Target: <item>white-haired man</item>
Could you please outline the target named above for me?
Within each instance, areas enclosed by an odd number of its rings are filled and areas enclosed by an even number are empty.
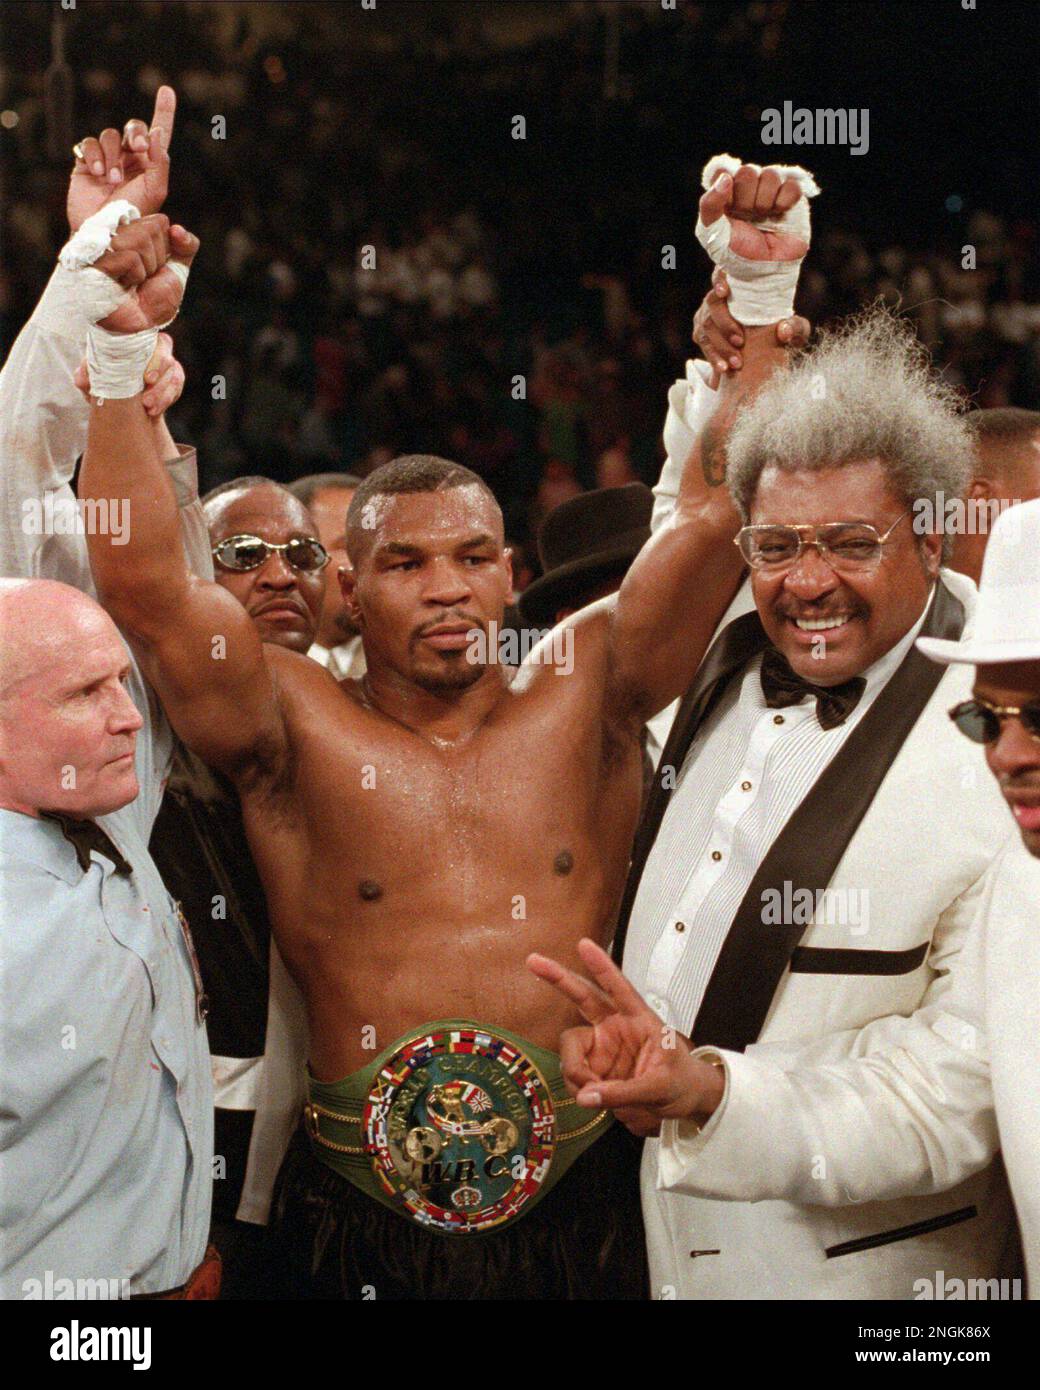
[[[835,334],[770,382],[737,421],[728,444],[727,481],[746,523],[738,540],[751,572],[681,706],[637,840],[614,948],[626,976],[590,941],[580,948],[594,985],[549,959],[532,957],[532,968],[578,1004],[588,1021],[561,1044],[565,1075],[580,1104],[604,1104],[644,1135],[643,1196],[654,1294],[694,1298],[914,1298],[940,1268],[959,1278],[1000,1273],[1011,1223],[980,1030],[953,1002],[961,949],[1008,837],[994,789],[962,776],[963,759],[945,709],[968,692],[963,678],[929,669],[912,645],[919,634],[956,637],[973,618],[975,586],[941,568],[943,536],[913,530],[909,513],[916,496],[960,495],[971,471],[971,438],[950,397],[898,323],[877,313]],[[671,413],[665,433],[672,459],[686,458],[690,439]],[[714,455],[711,427],[701,435],[701,459],[720,481],[726,458]],[[700,374],[673,396],[710,394]],[[684,406],[693,432],[713,407]]]

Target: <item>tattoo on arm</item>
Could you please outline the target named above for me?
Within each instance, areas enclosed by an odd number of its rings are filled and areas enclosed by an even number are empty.
[[[701,462],[704,479],[708,487],[717,487],[725,484],[726,464],[724,432],[711,419],[704,429],[701,438]]]

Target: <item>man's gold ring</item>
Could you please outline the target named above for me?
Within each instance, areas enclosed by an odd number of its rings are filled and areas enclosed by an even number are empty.
[[[85,162],[85,158],[83,142],[79,142],[73,146],[73,152],[74,156],[77,161]]]

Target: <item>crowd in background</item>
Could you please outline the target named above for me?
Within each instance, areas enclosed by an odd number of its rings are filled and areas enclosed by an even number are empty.
[[[65,47],[91,131],[129,111],[147,115],[160,79],[174,83],[181,100],[175,144],[176,196],[167,211],[203,238],[193,275],[193,314],[174,330],[189,385],[170,423],[176,437],[198,444],[204,488],[245,472],[289,480],[308,471],[342,469],[361,474],[400,451],[443,453],[484,475],[501,499],[513,541],[528,548],[540,517],[579,490],[657,476],[666,387],[682,370],[702,258],[692,236],[699,166],[720,142],[767,163],[741,92],[784,90],[785,28],[796,24],[805,55],[826,53],[826,10],[808,0],[737,8],[685,3],[671,14],[652,4],[530,6],[517,0],[514,33],[499,5],[496,26],[480,22],[486,6],[384,6],[378,27],[354,5],[89,4],[69,13]],[[902,237],[885,210],[902,206],[902,190],[872,185],[875,162],[819,151],[828,173],[798,307],[817,325],[880,296],[904,304],[953,381],[982,406],[1040,406],[1040,346],[1035,213],[973,206],[953,189],[942,215]],[[43,162],[48,9],[13,5],[6,23],[6,107],[18,117],[0,130],[6,186],[0,335],[5,352],[38,296],[60,244],[66,170]],[[845,216],[852,202],[842,179],[861,193],[857,218]],[[691,138],[675,142],[677,103]],[[712,111],[708,143],[696,122]],[[974,268],[964,268],[963,245],[973,246]],[[512,138],[522,115],[526,139]]]

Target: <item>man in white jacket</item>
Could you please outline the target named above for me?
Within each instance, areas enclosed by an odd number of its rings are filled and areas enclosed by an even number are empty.
[[[636,844],[614,949],[628,979],[590,942],[580,948],[594,985],[540,957],[531,966],[579,1003],[590,1025],[563,1039],[564,1070],[580,1104],[608,1104],[630,1128],[645,1135],[643,1194],[654,1295],[695,1298],[922,1298],[945,1277],[989,1281],[1004,1274],[1011,1215],[997,1149],[984,1031],[963,946],[985,909],[1010,835],[995,788],[975,775],[945,711],[969,693],[964,674],[930,672],[913,648],[918,634],[950,638],[972,629],[975,586],[942,568],[944,537],[915,530],[908,514],[916,495],[958,494],[970,471],[971,447],[955,408],[895,323],[877,316],[825,345],[765,387],[729,437],[727,479],[747,523],[740,542],[752,571],[682,704]],[[684,460],[696,438],[710,467],[712,394],[699,372],[673,389],[666,440],[672,460]]]
[[[1040,501],[1027,502],[1002,514],[989,539],[980,585],[979,608],[974,637],[958,643],[921,639],[921,651],[940,663],[975,665],[975,683],[970,698],[951,709],[950,717],[963,734],[985,748],[985,758],[1018,825],[1022,841],[1008,846],[965,954],[974,957],[964,982],[978,990],[972,1009],[984,1018],[1000,1140],[1021,1227],[1031,1298],[1040,1298],[1040,932],[1037,913],[1040,900]]]

